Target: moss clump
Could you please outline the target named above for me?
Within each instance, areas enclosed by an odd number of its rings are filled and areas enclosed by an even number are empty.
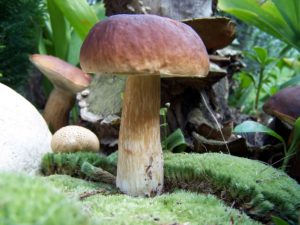
[[[78,204],[70,198],[67,198],[56,189],[46,184],[39,178],[29,177],[21,175],[15,175],[4,173],[0,173],[0,224],[16,224],[23,225],[27,224],[50,225],[56,224],[73,225],[86,225],[90,224],[88,219],[81,210]]]
[[[113,174],[117,173],[116,172],[116,168],[115,159],[111,159],[107,157],[94,153],[88,152],[78,152],[74,153],[49,153],[44,156],[42,162],[42,166],[41,170],[44,175],[59,174],[65,174],[70,175],[75,177],[86,178],[85,174],[81,171],[81,167],[84,162],[88,162],[94,166],[99,167]]]
[[[250,215],[263,220],[268,220],[271,213],[287,220],[291,223],[296,223],[297,219],[297,210],[300,205],[300,186],[285,173],[272,167],[253,160],[228,155],[215,153],[208,153],[206,154],[165,154],[165,174],[166,182],[181,184],[187,184],[200,191],[206,191],[218,194],[219,196],[225,193],[231,202],[236,202],[239,208],[244,209]],[[203,183],[209,185],[209,188],[202,185]]]
[[[270,221],[271,215],[276,215],[288,221],[292,224],[297,222],[297,210],[300,205],[300,187],[296,182],[283,172],[266,165],[257,161],[247,159],[228,155],[215,153],[197,154],[173,154],[165,153],[165,185],[169,191],[178,188],[194,191],[214,194],[223,199],[229,204],[246,211],[252,217],[266,222]],[[72,164],[72,169],[67,171],[69,175],[76,175],[80,169],[82,163],[86,161],[95,166],[98,166],[114,174],[116,170],[116,153],[108,157],[100,156],[95,154],[91,155],[81,154],[59,154],[61,155],[50,154],[46,156],[48,164],[43,167],[45,171],[59,173],[63,173],[65,169],[66,164]],[[80,163],[76,164],[74,159]]]
[[[258,223],[250,219],[245,215],[231,208],[227,207],[218,199],[211,195],[204,195],[183,191],[176,191],[176,192],[152,198],[135,198],[120,194],[99,194],[90,196],[82,201],[82,207],[89,214],[96,224],[132,225],[137,224],[138,225],[188,223],[189,225],[206,224],[219,224],[226,225],[233,224],[254,225]],[[54,175],[43,179],[51,185],[53,185],[70,195],[75,196],[79,196],[84,192],[89,192],[102,188],[108,191],[114,191],[113,187],[99,183],[93,183],[70,177],[63,175]]]

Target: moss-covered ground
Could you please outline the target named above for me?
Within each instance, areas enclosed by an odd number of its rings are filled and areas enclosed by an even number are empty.
[[[297,224],[297,212],[300,205],[300,186],[292,179],[283,172],[257,161],[247,159],[228,155],[215,153],[199,154],[175,154],[165,153],[165,190],[171,192],[177,189],[183,189],[200,193],[212,194],[226,202],[227,206],[233,207],[245,212],[253,218],[266,223],[270,221],[272,215],[278,216],[288,221],[292,224]],[[86,153],[78,153],[76,154],[49,154],[44,158],[43,169],[45,174],[61,173],[68,174],[73,176],[86,177],[81,170],[81,166],[84,162],[88,162],[95,166],[101,167],[106,170],[114,174],[116,170],[116,154],[107,157]]]
[[[16,175],[5,173],[0,173],[0,225],[52,225],[56,224],[73,225],[90,225],[90,219],[83,213],[79,202],[71,198],[66,197],[61,191],[46,183],[40,178],[28,177],[24,175]]]
[[[111,225],[128,225],[187,224],[191,225],[206,224],[219,224],[230,225],[235,224],[256,225],[260,224],[252,220],[244,214],[235,209],[228,207],[221,201],[211,195],[198,194],[185,191],[176,191],[170,194],[166,194],[153,198],[135,198],[118,193],[114,187],[99,182],[95,183],[76,178],[73,178],[67,175],[55,175],[44,177],[29,177],[22,175],[5,174],[0,173],[0,224],[7,225],[58,225],[62,224],[67,225],[94,225],[98,224]],[[86,194],[98,191],[97,194],[91,195]]]

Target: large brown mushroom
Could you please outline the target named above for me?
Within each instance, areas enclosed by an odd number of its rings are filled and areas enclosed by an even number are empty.
[[[153,15],[116,15],[108,18],[95,25],[84,42],[80,54],[80,62],[83,70],[90,73],[124,75],[128,76],[124,96],[119,141],[118,164],[116,183],[122,192],[133,196],[153,196],[162,192],[163,185],[163,158],[160,139],[160,120],[159,116],[160,102],[160,76],[169,77],[202,77],[207,75],[209,68],[209,59],[202,41],[192,28],[180,22],[174,20]]]
[[[74,105],[76,93],[81,91],[87,87],[91,81],[91,77],[78,68],[56,57],[47,55],[34,54],[30,56],[30,61],[51,81],[54,87],[49,97],[44,110],[43,115],[50,129],[54,132],[64,126],[68,125],[70,111]]]

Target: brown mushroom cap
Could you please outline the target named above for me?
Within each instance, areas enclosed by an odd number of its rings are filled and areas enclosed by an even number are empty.
[[[174,20],[154,15],[116,15],[108,18],[95,25],[82,45],[80,56],[80,63],[83,70],[92,73],[109,73],[121,75],[160,75],[168,77],[176,77],[187,76],[202,77],[207,75],[209,68],[209,61],[206,49],[201,39],[195,31],[189,26]]]
[[[300,86],[296,86],[294,87],[290,87],[283,89],[268,99],[268,100],[263,106],[263,110],[268,114],[276,117],[283,121],[289,123],[287,124],[293,125],[298,117],[300,117]]]
[[[51,145],[53,152],[68,152],[87,151],[98,152],[99,150],[99,145],[100,147],[99,141],[97,137],[94,133],[87,129],[83,127],[73,125],[69,125],[69,126],[62,127],[62,128],[55,132],[55,133],[52,138]]]
[[[91,77],[78,68],[56,57],[47,55],[34,54],[30,56],[30,61],[52,82],[55,87],[71,92],[74,94],[80,91],[87,87],[91,81]]]

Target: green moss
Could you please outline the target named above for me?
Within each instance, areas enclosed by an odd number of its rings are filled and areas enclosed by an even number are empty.
[[[81,167],[84,162],[88,162],[94,166],[98,166],[114,174],[116,173],[116,167],[114,162],[108,158],[95,153],[87,152],[79,152],[75,153],[59,153],[57,154],[49,153],[44,156],[42,162],[42,173],[46,175],[56,174],[65,174],[77,177],[84,178],[85,174],[81,172]]]
[[[30,224],[47,225],[59,224],[70,225],[86,225],[90,224],[88,219],[82,212],[78,203],[70,198],[66,198],[63,194],[56,189],[44,183],[41,179],[19,175],[15,175],[4,173],[0,173],[0,224],[13,225],[26,225]]]
[[[90,182],[80,179],[68,176],[69,175],[50,175],[52,176],[43,177],[42,179],[50,185],[52,185],[61,190],[66,194],[70,195],[76,198],[79,198],[79,195],[85,192],[90,192],[99,189],[103,189],[109,192],[113,193],[117,192],[117,190],[114,186],[107,184],[99,182]]]
[[[77,178],[73,178],[66,175],[54,175],[46,177],[29,177],[21,175],[16,175],[1,173],[0,178],[0,224],[12,225],[10,224],[26,225],[30,224],[49,225],[57,224],[76,225],[105,224],[123,225],[170,224],[178,223],[199,224],[199,220],[203,224],[237,224],[254,225],[259,224],[236,210],[225,206],[221,201],[210,195],[203,195],[182,191],[178,191],[171,194],[167,194],[153,198],[136,198],[119,194],[113,194],[115,188],[105,184],[85,181]],[[82,194],[100,189],[104,189],[108,192],[104,194],[98,194],[87,197],[81,202],[77,201]]]
[[[250,224],[260,224],[250,219],[245,215],[231,208],[225,206],[221,201],[210,195],[203,195],[182,191],[178,191],[171,194],[167,194],[153,198],[135,198],[128,196],[119,194],[105,195],[99,194],[91,196],[83,200],[82,206],[85,210],[89,214],[96,224],[133,225],[165,224],[186,223],[190,225],[202,223],[201,224]],[[91,191],[101,188],[108,190],[113,189],[107,185],[88,182],[78,179],[65,176],[54,175],[43,179],[50,184],[53,184],[57,187],[65,192],[74,196],[79,196],[82,192]]]
[[[223,199],[230,205],[234,203],[234,206],[244,210],[253,217],[267,222],[270,221],[270,216],[275,215],[285,219],[291,223],[296,223],[297,219],[297,210],[300,205],[300,187],[296,182],[283,172],[273,168],[260,162],[239,157],[216,153],[196,154],[171,154],[165,153],[165,183],[168,190],[173,190],[177,188],[206,193],[211,193]],[[116,170],[116,154],[107,157],[96,155],[88,155],[82,154],[59,154],[61,155],[49,154],[46,161],[51,162],[47,166],[43,166],[44,170],[59,173],[64,172],[67,162],[72,162],[72,170],[68,170],[68,175],[73,175],[79,173],[73,171],[80,171],[80,167],[85,160],[93,165],[101,167],[114,174]],[[81,157],[80,163],[75,164],[73,158]],[[62,162],[63,167],[60,166],[58,162]]]
[[[238,201],[241,206],[250,214],[257,217],[266,217],[267,213],[271,213],[288,220],[296,222],[297,218],[297,209],[300,205],[300,186],[292,179],[288,175],[281,171],[264,164],[257,161],[247,159],[223,154],[213,153],[205,154],[165,154],[165,175],[167,182],[188,183],[192,184],[195,180],[198,182],[203,181],[210,184],[210,188],[213,187],[213,191],[219,190],[219,193],[226,191],[229,196],[234,200]]]

